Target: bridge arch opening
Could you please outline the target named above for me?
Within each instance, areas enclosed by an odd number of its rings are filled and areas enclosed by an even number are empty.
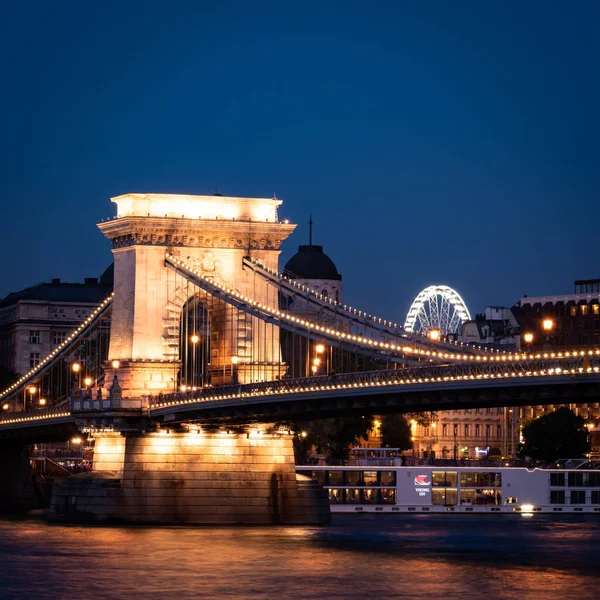
[[[185,302],[181,310],[180,323],[179,358],[181,365],[179,380],[179,385],[189,387],[203,387],[211,383],[210,369],[211,363],[211,315],[207,303],[195,294]]]

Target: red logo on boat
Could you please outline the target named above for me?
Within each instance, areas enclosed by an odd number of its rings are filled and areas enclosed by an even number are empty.
[[[428,475],[416,475],[414,479],[414,484],[420,486],[429,485],[430,483],[427,479]]]

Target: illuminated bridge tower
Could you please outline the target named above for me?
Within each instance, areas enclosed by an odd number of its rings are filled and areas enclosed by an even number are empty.
[[[179,347],[182,309],[189,301],[185,286],[163,265],[166,252],[181,258],[204,275],[248,289],[258,296],[268,296],[266,283],[242,268],[242,257],[249,255],[276,270],[281,243],[291,234],[296,225],[279,222],[277,212],[281,200],[276,199],[132,193],[111,199],[117,206],[117,216],[98,225],[103,234],[111,240],[114,257],[114,294],[109,355],[109,365],[119,360],[119,379],[123,392],[122,406],[126,408],[141,408],[143,396],[172,391],[176,385],[179,366]],[[274,329],[259,349],[247,343],[238,336],[239,324],[224,310],[217,315],[210,315],[211,335],[220,340],[219,345],[211,347],[209,361],[214,370],[231,363],[233,357],[241,358],[238,376],[241,383],[247,382],[254,362],[272,366],[270,372],[262,372],[261,379],[274,379],[280,375],[277,365],[280,360],[278,332]],[[107,386],[113,379],[113,372],[109,366],[106,371]],[[272,297],[273,306],[277,305],[277,297]],[[228,382],[221,378],[217,383]]]

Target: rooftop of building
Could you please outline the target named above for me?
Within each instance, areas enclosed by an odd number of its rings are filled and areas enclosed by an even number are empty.
[[[323,252],[323,246],[309,244],[299,246],[298,252],[288,260],[284,268],[284,273],[289,277],[293,279],[337,280],[341,281],[342,277],[332,260]]]
[[[103,273],[100,278],[85,278],[83,283],[63,282],[60,278],[55,278],[48,282],[41,283],[10,294],[0,301],[0,308],[11,306],[23,301],[58,302],[99,304],[113,290],[113,263]]]

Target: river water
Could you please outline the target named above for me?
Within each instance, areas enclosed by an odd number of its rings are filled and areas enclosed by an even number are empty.
[[[89,527],[49,525],[39,520],[0,520],[0,599],[158,599],[171,598],[267,599],[290,598],[315,599],[481,599],[600,599],[600,517],[595,515],[552,516],[474,515],[337,515],[329,527]]]

